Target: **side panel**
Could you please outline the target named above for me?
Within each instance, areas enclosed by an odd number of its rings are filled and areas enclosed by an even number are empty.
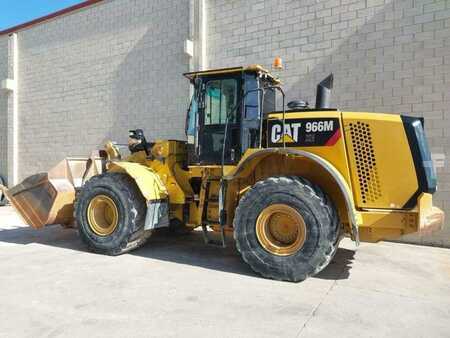
[[[411,151],[400,115],[349,112],[343,114],[345,136],[348,152],[350,169],[356,204],[360,208],[385,209],[403,209],[410,198],[414,195],[418,188],[418,183]]]

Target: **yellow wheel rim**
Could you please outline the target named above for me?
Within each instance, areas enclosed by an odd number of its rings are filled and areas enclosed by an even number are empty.
[[[114,201],[109,197],[105,195],[96,195],[90,202],[87,210],[87,214],[89,225],[92,231],[96,234],[100,236],[107,236],[113,233],[117,227],[118,223],[118,209]]]
[[[258,217],[256,224],[256,234],[259,242],[265,250],[272,254],[280,256],[286,256],[294,254],[303,247],[306,237],[306,226],[303,217],[293,208],[287,205],[281,204],[273,204],[263,210]]]

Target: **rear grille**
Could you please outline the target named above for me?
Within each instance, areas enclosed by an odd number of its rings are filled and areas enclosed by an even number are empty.
[[[350,128],[351,139],[356,165],[362,201],[363,203],[374,202],[382,196],[381,189],[376,162],[376,156],[372,140],[372,136],[370,126],[366,123],[358,122],[349,124]]]

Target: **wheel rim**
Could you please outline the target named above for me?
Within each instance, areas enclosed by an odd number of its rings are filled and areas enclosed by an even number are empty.
[[[107,236],[111,234],[116,230],[118,223],[118,209],[114,201],[109,197],[105,195],[97,195],[90,201],[87,212],[88,219],[89,225],[92,231],[96,234],[100,236]]]
[[[263,210],[258,217],[256,224],[256,232],[259,242],[265,250],[272,254],[280,256],[286,256],[291,255],[299,251],[303,246],[306,239],[306,226],[303,218],[298,211],[288,205],[280,204],[273,204]]]

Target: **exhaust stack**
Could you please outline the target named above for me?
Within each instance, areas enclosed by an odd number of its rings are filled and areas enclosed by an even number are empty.
[[[334,78],[332,73],[328,77],[321,81],[317,87],[316,100],[316,109],[323,109],[330,108],[331,100],[331,93],[332,93]]]

